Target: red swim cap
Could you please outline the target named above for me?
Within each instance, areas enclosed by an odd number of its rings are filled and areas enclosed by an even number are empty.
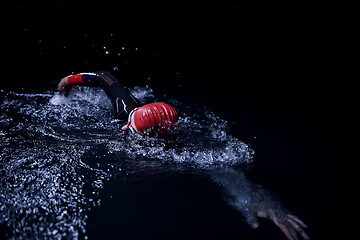
[[[129,128],[133,131],[137,132],[156,127],[162,132],[167,132],[171,130],[171,126],[177,121],[178,115],[175,109],[169,105],[165,103],[161,102],[157,102],[155,103],[151,103],[135,109],[129,114],[128,124],[122,127],[123,130],[127,130]]]

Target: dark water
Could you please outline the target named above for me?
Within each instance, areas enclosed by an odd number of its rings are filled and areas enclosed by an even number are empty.
[[[41,4],[18,3],[13,5],[6,46],[8,52],[0,95],[1,110],[0,123],[1,150],[0,165],[0,236],[4,239],[273,239],[286,239],[282,232],[269,220],[259,218],[259,228],[252,229],[246,219],[257,205],[235,205],[234,199],[243,204],[246,197],[257,200],[258,193],[277,210],[285,208],[308,224],[307,232],[312,239],[329,239],[336,235],[344,239],[352,233],[353,197],[351,142],[345,135],[352,132],[353,97],[345,84],[330,85],[327,80],[338,75],[330,58],[336,53],[326,51],[328,42],[324,41],[328,25],[320,23],[317,6],[297,6],[257,5],[244,2],[200,4],[116,4],[104,3],[77,6],[57,3]],[[112,119],[111,104],[100,89],[80,88],[69,98],[61,98],[55,91],[58,81],[72,72],[110,70],[128,85],[133,93],[143,102],[167,101],[180,112],[180,120],[177,132],[166,138],[153,136],[131,135],[120,131],[120,123]]]

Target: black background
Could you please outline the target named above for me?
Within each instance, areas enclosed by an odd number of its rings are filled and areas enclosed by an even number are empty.
[[[13,91],[56,90],[57,84],[62,77],[76,72],[103,70],[110,71],[130,85],[148,85],[162,93],[189,99],[208,106],[230,122],[230,126],[238,134],[246,133],[241,140],[252,143],[258,159],[277,152],[266,148],[279,147],[277,142],[267,145],[253,140],[251,131],[266,132],[265,136],[284,137],[294,145],[299,143],[299,147],[290,155],[299,160],[306,159],[303,168],[312,167],[310,177],[299,174],[296,186],[301,188],[301,181],[318,181],[310,191],[314,196],[314,202],[306,199],[303,210],[300,203],[293,206],[308,213],[307,222],[313,223],[312,232],[314,239],[327,239],[335,234],[348,234],[352,230],[350,220],[352,216],[353,198],[351,139],[354,134],[355,104],[354,85],[346,74],[343,53],[346,47],[342,41],[346,33],[341,20],[342,9],[337,6],[309,3],[258,3],[244,1],[197,3],[174,2],[158,3],[135,1],[118,2],[104,1],[99,2],[69,3],[50,1],[46,3],[12,3],[3,30],[3,52],[4,62],[3,67],[2,88]],[[265,165],[274,163],[254,163],[260,165],[252,176],[260,182],[270,176]],[[246,115],[237,114],[237,108],[245,109]],[[274,186],[268,186],[278,191],[274,180]],[[290,195],[288,203],[296,197]],[[314,219],[310,218],[310,212],[314,212]],[[304,145],[310,148],[303,152]],[[313,155],[307,159],[306,154]]]
[[[143,3],[132,1],[114,3],[106,1],[100,3],[78,2],[76,4],[67,2],[35,3],[14,3],[8,16],[5,20],[4,43],[5,60],[6,86],[18,88],[51,83],[55,88],[59,79],[69,74],[84,71],[105,70],[110,71],[131,84],[167,85],[181,86],[201,99],[212,100],[214,95],[227,97],[226,101],[242,102],[249,99],[253,103],[285,113],[320,127],[331,118],[344,115],[354,99],[350,79],[346,77],[347,71],[343,68],[345,47],[341,40],[345,31],[342,24],[342,10],[336,6],[318,4],[252,3],[245,1],[203,3]],[[9,80],[13,75],[17,76],[16,81]]]

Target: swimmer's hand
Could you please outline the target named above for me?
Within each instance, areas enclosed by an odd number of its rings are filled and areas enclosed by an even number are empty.
[[[214,181],[224,188],[229,197],[229,203],[242,213],[251,227],[255,229],[259,226],[258,218],[265,218],[270,220],[276,224],[289,240],[298,240],[301,238],[308,240],[311,238],[305,233],[306,224],[297,217],[293,215],[286,209],[278,198],[278,197],[268,191],[261,186],[253,183],[248,180],[242,172],[230,168],[226,168],[220,170],[212,176]]]
[[[68,82],[68,78],[69,76],[62,78],[58,85],[58,90],[60,94],[60,95],[64,95],[66,97],[68,96],[71,89],[71,88]]]
[[[256,219],[258,217],[266,218],[272,220],[281,230],[289,240],[298,240],[299,234],[304,240],[309,240],[310,238],[303,229],[307,227],[306,224],[297,217],[285,211],[277,206],[272,208],[271,204],[269,207],[269,202],[263,202],[263,204],[258,205],[258,210],[252,214],[256,215],[251,218],[253,222],[249,224],[254,228],[257,228],[259,224]]]

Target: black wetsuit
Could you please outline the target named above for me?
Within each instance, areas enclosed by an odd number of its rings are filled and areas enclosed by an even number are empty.
[[[127,120],[129,113],[135,108],[140,106],[139,102],[130,92],[126,87],[122,85],[118,79],[108,72],[102,71],[98,71],[94,72],[77,74],[77,75],[81,75],[83,84],[87,86],[101,87],[105,92],[111,101],[114,110],[115,118],[120,119]]]

